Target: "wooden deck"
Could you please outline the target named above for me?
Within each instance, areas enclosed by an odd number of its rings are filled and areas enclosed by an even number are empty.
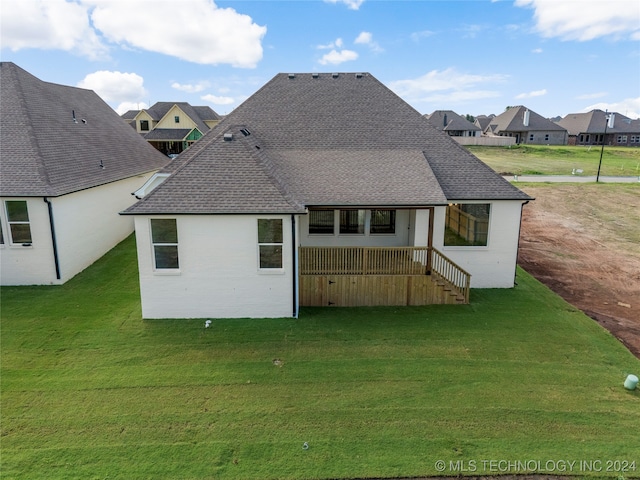
[[[469,303],[469,291],[470,275],[434,248],[424,247],[299,247],[300,292],[300,306],[350,306],[395,305],[462,304]]]

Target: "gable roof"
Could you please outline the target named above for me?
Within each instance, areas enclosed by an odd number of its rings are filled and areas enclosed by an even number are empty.
[[[424,117],[370,74],[343,74],[278,74],[169,165],[165,171],[174,173],[165,182],[124,213],[133,214],[178,213],[247,213],[260,211],[297,213],[309,206],[422,206],[447,204],[451,200],[510,199],[526,200],[530,198],[501,177],[447,135],[435,130]],[[256,189],[268,187],[274,196],[264,198]],[[235,198],[241,203],[228,202],[222,192]],[[238,175],[236,170],[248,171],[251,175]]]
[[[94,91],[50,83],[42,81],[11,62],[0,62],[0,88],[2,101],[0,105],[0,155],[2,159],[2,170],[0,178],[0,193],[4,196],[56,196],[109,183],[162,168],[168,159],[147,143],[113,110]]]
[[[219,116],[208,106],[200,106],[196,107],[192,106],[187,102],[158,102],[145,110],[147,113],[154,121],[159,121],[163,119],[171,109],[175,106],[184,112],[197,126],[200,131],[204,133],[211,128],[205,123],[205,120],[218,120]]]
[[[430,115],[426,116],[426,117],[430,124],[434,126],[437,130],[452,131],[479,131],[480,129],[478,126],[470,122],[464,117],[450,110],[436,110]]]
[[[584,113],[570,113],[556,123],[569,131],[569,135],[578,135],[582,133],[593,134],[603,134],[607,124],[607,132],[612,134],[619,133],[640,133],[640,120],[633,120],[617,112],[605,112],[599,109],[597,109]],[[608,125],[607,115],[613,115],[612,125]]]
[[[509,108],[501,114],[493,118],[489,123],[488,129],[495,134],[502,132],[517,132],[540,131],[558,131],[565,130],[563,127],[545,118],[533,111],[523,106],[515,106]],[[529,112],[529,123],[525,126],[525,112]]]

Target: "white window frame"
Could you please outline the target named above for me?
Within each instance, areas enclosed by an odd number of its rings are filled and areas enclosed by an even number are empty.
[[[7,222],[8,230],[7,232],[9,241],[9,245],[13,246],[17,246],[30,247],[33,245],[33,234],[30,223],[28,207],[28,202],[25,200],[6,200],[4,204],[5,210],[5,214]],[[27,221],[13,221],[10,219],[9,210],[8,206],[9,202],[20,202],[24,203],[26,208],[27,214]],[[30,242],[15,242],[13,236],[12,225],[28,225],[29,229]]]
[[[445,245],[446,239],[443,237],[443,249],[464,250],[466,251],[471,250],[485,250],[490,247],[491,237],[491,229],[493,205],[491,202],[466,202],[462,201],[450,204],[445,209],[445,231],[444,235],[446,235],[447,224],[448,208],[456,206],[457,207],[464,205],[489,205],[489,215],[487,221],[487,226],[486,241],[484,245]]]
[[[257,252],[257,264],[259,273],[266,274],[281,274],[285,272],[284,263],[284,222],[282,218],[258,218],[256,222]],[[279,221],[281,226],[282,242],[261,242],[259,225],[260,221]],[[263,267],[261,264],[261,247],[272,247],[275,246],[280,246],[280,267]]]
[[[154,273],[159,274],[175,274],[180,273],[180,256],[178,230],[178,223],[176,218],[168,217],[162,217],[158,218],[149,218],[149,227],[152,261],[152,265]],[[154,242],[153,233],[153,220],[172,220],[175,222],[176,232],[176,242]],[[158,267],[156,261],[156,247],[175,247],[177,252],[177,257],[178,267]]]

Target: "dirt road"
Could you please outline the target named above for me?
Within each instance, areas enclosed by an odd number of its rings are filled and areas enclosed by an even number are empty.
[[[520,188],[537,199],[524,207],[518,262],[524,269],[572,304],[583,311],[611,332],[633,353],[640,358],[640,186],[588,185],[527,185]]]

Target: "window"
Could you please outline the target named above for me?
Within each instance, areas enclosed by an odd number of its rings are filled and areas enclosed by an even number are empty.
[[[340,234],[364,234],[365,210],[340,210]]]
[[[282,256],[283,250],[283,227],[281,219],[258,219],[258,233],[259,261],[260,269],[279,269],[283,268],[283,260]]]
[[[140,120],[140,130],[143,131],[149,131],[149,121],[147,120]]]
[[[6,209],[10,238],[10,243],[15,244],[30,245],[32,240],[27,205],[27,201],[6,201]]]
[[[180,117],[178,116],[174,116],[174,123],[180,123]]]
[[[0,220],[0,245],[4,245],[4,237],[2,225]]]
[[[446,212],[444,246],[486,246],[488,238],[488,231],[490,208],[490,204],[453,204],[448,206]]]
[[[395,234],[395,230],[396,210],[371,210],[370,234]]]
[[[178,248],[178,240],[176,219],[151,219],[151,229],[155,269],[179,269]]]
[[[545,134],[545,141],[549,141],[549,134]]]
[[[640,135],[637,136],[633,135],[630,138],[630,143],[640,143]]]
[[[533,141],[534,140],[534,136],[535,135],[531,134],[529,136],[529,141]]]
[[[627,143],[627,136],[625,135],[618,135],[617,138],[617,143]]]
[[[334,210],[309,210],[309,234],[334,234]]]

